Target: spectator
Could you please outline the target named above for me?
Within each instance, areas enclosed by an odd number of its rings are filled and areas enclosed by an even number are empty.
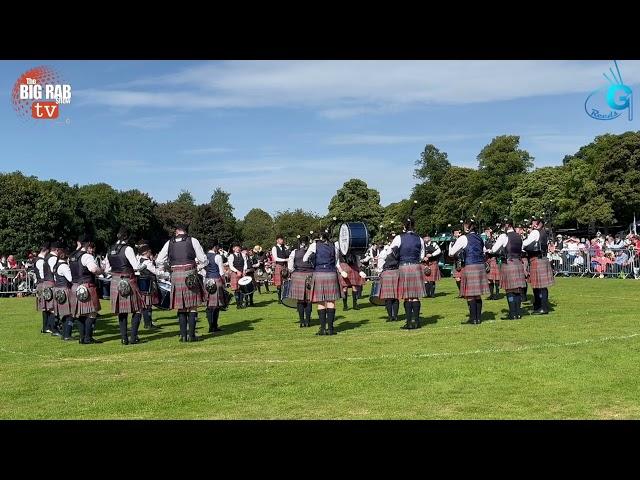
[[[593,258],[592,256],[591,262],[591,266],[592,270],[598,274],[600,278],[604,278],[604,274],[607,270],[607,265],[613,262],[609,258],[605,257],[601,248],[598,248],[597,252]]]
[[[559,234],[556,236],[555,247],[557,251],[561,251],[563,248],[563,243],[562,236],[563,235]]]
[[[568,260],[569,265],[573,265],[575,259],[579,252],[577,239],[570,237],[567,242],[566,249]]]
[[[604,239],[602,236],[601,232],[598,231],[595,238],[591,241],[592,245],[594,244],[598,244],[601,248],[604,244]]]
[[[615,273],[620,273],[624,268],[629,266],[629,257],[625,250],[618,250],[615,255],[615,259],[612,270]]]
[[[610,251],[615,248],[615,242],[612,236],[610,235],[609,234],[606,238],[605,245],[605,250],[609,250]]]
[[[622,238],[621,234],[617,234],[614,241],[614,246],[612,247],[616,250],[619,250],[625,248],[625,243]]]

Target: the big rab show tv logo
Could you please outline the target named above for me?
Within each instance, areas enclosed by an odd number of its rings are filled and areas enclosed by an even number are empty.
[[[11,98],[14,109],[21,118],[31,118],[37,120],[54,120],[60,118],[61,108],[71,103],[72,92],[71,85],[65,82],[56,70],[48,66],[40,66],[23,73],[17,80],[12,90]],[[65,123],[69,123],[68,117]]]
[[[615,70],[615,74],[612,68],[608,68],[610,76],[605,73],[602,74],[608,82],[608,84],[592,92],[587,98],[585,102],[585,112],[592,118],[599,120],[612,120],[621,116],[624,110],[627,110],[629,122],[633,119],[633,102],[632,89],[624,83],[617,63],[614,59]]]

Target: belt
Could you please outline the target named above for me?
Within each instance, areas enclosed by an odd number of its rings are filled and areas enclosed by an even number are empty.
[[[402,261],[398,264],[401,266],[406,265],[416,265],[422,263],[419,261]]]

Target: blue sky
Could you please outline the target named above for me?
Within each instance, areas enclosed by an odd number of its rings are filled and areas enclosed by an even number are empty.
[[[121,190],[138,188],[159,201],[174,200],[182,188],[191,191],[198,202],[205,202],[218,185],[230,193],[237,218],[257,206],[271,213],[298,207],[324,214],[330,199],[346,180],[359,177],[380,192],[383,205],[408,197],[415,182],[412,178],[415,161],[428,142],[447,152],[453,165],[476,167],[479,150],[499,134],[521,135],[521,145],[535,157],[535,167],[561,164],[562,158],[603,133],[618,133],[638,129],[638,120],[628,121],[626,116],[610,121],[597,121],[584,114],[584,102],[588,93],[607,84],[602,74],[614,65],[609,61],[258,61],[0,61],[0,90],[6,93],[6,102],[0,102],[0,171],[13,171],[80,184],[106,182]],[[16,116],[10,101],[10,89],[22,73],[38,65],[52,65],[72,87],[72,105],[63,106],[62,117],[70,123],[26,120]],[[640,81],[640,62],[620,60],[619,65],[624,82],[636,89]]]

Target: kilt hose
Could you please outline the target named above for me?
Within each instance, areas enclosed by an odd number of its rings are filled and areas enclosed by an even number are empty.
[[[302,272],[294,271],[291,275],[290,287],[289,288],[288,297],[301,301],[305,301],[309,300],[310,296],[310,291],[306,289],[306,278],[313,275],[313,272]]]
[[[283,282],[281,273],[284,267],[284,266],[281,262],[277,262],[275,266],[272,278],[273,283],[276,287],[280,288]]]
[[[530,282],[533,289],[545,288],[554,285],[555,281],[553,273],[549,259],[545,257],[539,258],[534,257],[530,259]]]
[[[56,317],[61,320],[66,316],[73,316],[76,310],[75,297],[72,297],[70,288],[54,287],[54,309]],[[65,303],[61,304],[55,301],[55,293],[58,291],[63,291],[66,295],[66,299]]]
[[[422,264],[417,263],[415,264],[410,264],[400,265],[398,270],[399,274],[397,291],[395,299],[409,299],[425,297],[426,293],[424,282],[424,269]]]
[[[170,309],[184,310],[191,309],[195,309],[203,302],[203,292],[201,278],[198,274],[194,266],[174,266],[171,272],[171,284]],[[196,286],[193,290],[188,288],[185,282],[186,278],[191,273],[196,275],[197,282]]]
[[[357,266],[348,264],[344,262],[340,262],[340,269],[348,274],[347,278],[345,278],[341,275],[338,277],[341,288],[356,287],[363,285],[364,281],[360,275],[360,270]]]
[[[152,279],[151,288],[151,292],[147,293],[140,291],[142,303],[142,309],[151,309],[154,305],[158,305],[160,303],[159,292],[159,288],[156,279]]]
[[[487,275],[488,281],[493,282],[497,281],[501,281],[501,265],[498,265],[497,259],[494,257],[489,257],[488,262],[490,266],[490,270]],[[504,265],[504,261],[503,263],[502,265]]]
[[[479,264],[465,265],[462,271],[460,295],[464,297],[469,297],[480,296],[489,293],[489,288],[487,276],[484,263]]]
[[[81,316],[92,316],[101,310],[101,306],[97,290],[95,284],[84,283],[82,284],[72,284],[71,293],[70,297],[72,304],[76,306],[73,316],[77,318]],[[85,286],[89,292],[89,299],[86,301],[80,301],[77,297],[77,290],[80,285]]]
[[[42,296],[42,291],[46,288],[50,288],[53,290],[54,285],[54,281],[41,281],[37,286],[36,290],[38,294],[36,297],[36,309],[39,311],[53,311],[55,308],[55,298],[47,302]]]
[[[225,285],[221,276],[217,278],[215,278],[215,283],[217,287],[216,293],[212,294],[205,289],[204,292],[205,297],[204,300],[207,307],[216,307],[223,308],[227,307],[227,299],[225,293]]]
[[[526,284],[524,267],[520,259],[509,259],[502,263],[500,271],[500,286],[507,291],[526,287]]]
[[[338,279],[338,275],[336,270],[332,270],[328,271],[315,271],[312,275],[312,287],[308,295],[308,297],[312,303],[328,302],[332,302],[342,297],[341,289]]]
[[[143,307],[143,299],[137,284],[137,279],[135,275],[131,274],[127,274],[113,273],[110,286],[110,300],[112,313],[118,314],[133,313],[140,312]],[[130,285],[131,291],[130,295],[126,297],[119,293],[118,285],[121,280],[125,280]]]
[[[383,270],[379,277],[380,288],[378,297],[382,300],[391,299],[396,299],[398,289],[399,275],[399,269]]]
[[[441,274],[437,260],[432,262],[428,262],[426,265],[430,266],[431,272],[429,275],[424,275],[424,282],[436,282],[440,280],[441,278]]]

